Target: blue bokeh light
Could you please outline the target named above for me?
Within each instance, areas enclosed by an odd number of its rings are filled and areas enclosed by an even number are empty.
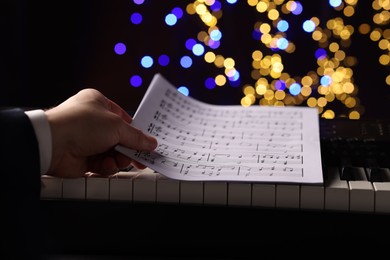
[[[310,33],[314,31],[316,27],[315,23],[311,20],[307,20],[303,23],[302,27],[306,33],[307,32]]]
[[[189,89],[185,86],[180,86],[177,90],[184,95],[187,96],[189,95]]]
[[[179,7],[176,7],[172,9],[172,14],[174,14],[177,18],[178,19],[182,18],[183,14],[183,10]]]
[[[294,83],[290,85],[289,90],[290,94],[295,96],[299,94],[301,90],[301,85],[297,83]]]
[[[210,77],[206,79],[205,82],[205,86],[208,90],[209,88],[210,90],[215,88],[216,87],[216,83],[214,78]]]
[[[199,44],[195,44],[192,49],[193,54],[197,56],[199,56],[203,55],[205,50],[204,46],[198,43]]]
[[[185,43],[185,47],[189,50],[192,50],[193,46],[197,43],[196,40],[195,40],[191,38],[190,38],[188,39],[187,39]]]
[[[329,0],[329,2],[330,6],[334,7],[338,7],[342,4],[342,0]]]
[[[281,32],[286,32],[289,28],[289,23],[285,20],[280,20],[277,24],[277,29]]]
[[[282,50],[288,49],[287,48],[289,43],[287,39],[283,38],[279,38],[276,42],[277,47]]]
[[[316,50],[315,53],[315,57],[318,59],[322,59],[326,58],[327,54],[326,50],[322,48],[320,48]]]
[[[154,62],[152,57],[148,56],[144,56],[141,60],[141,63],[142,67],[147,68],[149,68],[153,66]]]
[[[187,56],[183,56],[180,60],[180,65],[184,68],[190,68],[192,65],[192,61],[191,57]]]
[[[162,66],[166,66],[170,63],[170,59],[168,55],[162,54],[164,55],[160,55],[158,59],[158,63]]]
[[[297,1],[294,1],[292,5],[292,11],[291,11],[294,15],[298,15],[302,13],[303,9],[303,7],[301,3]]]
[[[332,78],[328,75],[325,75],[321,77],[320,81],[321,85],[325,86],[329,86],[332,82]]]
[[[278,90],[285,90],[286,88],[286,83],[282,80],[277,80],[275,83],[275,89]]]
[[[124,43],[120,42],[116,44],[115,44],[114,48],[114,52],[119,55],[123,55],[126,51],[126,45]]]
[[[130,18],[131,22],[136,25],[136,24],[140,24],[142,22],[143,18],[141,14],[139,13],[133,13]]]
[[[142,78],[138,75],[134,75],[130,78],[130,82],[131,86],[136,87],[136,88],[141,86],[142,84]]]
[[[165,19],[165,23],[169,26],[172,26],[176,24],[177,23],[177,19],[176,15],[175,15],[171,13],[167,15],[166,15]]]

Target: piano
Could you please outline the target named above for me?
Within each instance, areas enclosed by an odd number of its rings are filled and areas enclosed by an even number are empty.
[[[195,182],[174,180],[167,178],[151,169],[122,171],[108,178],[102,178],[93,174],[77,179],[61,179],[48,176],[42,176],[42,199],[102,201],[118,201],[130,203],[156,203],[182,205],[184,204],[241,207],[281,208],[307,210],[361,212],[373,214],[390,214],[390,123],[378,120],[370,121],[363,121],[328,120],[321,122],[321,148],[325,185],[284,184],[223,182]]]
[[[383,119],[349,120],[348,119],[320,120],[321,151],[324,179],[324,185],[224,182],[190,182],[169,179],[151,169],[122,171],[108,178],[103,178],[92,174],[80,179],[61,179],[42,175],[42,199],[43,213],[50,235],[47,241],[58,251],[106,253],[104,252],[128,253],[144,255],[151,246],[164,246],[158,253],[171,256],[174,247],[176,254],[187,255],[190,249],[192,256],[203,256],[212,252],[219,255],[238,256],[243,257],[243,251],[234,248],[250,246],[301,245],[321,246],[325,243],[335,243],[340,245],[371,244],[378,247],[386,242],[380,238],[384,233],[390,234],[390,184],[390,121]],[[75,216],[74,222],[68,223],[65,216]],[[248,255],[254,251],[246,250]]]

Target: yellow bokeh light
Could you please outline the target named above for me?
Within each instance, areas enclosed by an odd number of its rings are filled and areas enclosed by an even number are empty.
[[[263,95],[265,99],[270,100],[274,99],[274,92],[272,90],[268,90],[263,94],[265,95]]]
[[[215,60],[216,59],[216,55],[212,52],[207,52],[206,54],[205,52],[204,58],[207,63],[213,63]]]
[[[315,30],[312,34],[312,38],[316,41],[317,41],[321,40],[322,36],[323,35],[321,31],[317,30]]]
[[[268,34],[271,30],[271,26],[269,24],[265,23],[263,23],[262,25],[261,23],[260,29],[259,27],[260,32],[264,34]]]
[[[247,0],[248,5],[253,7],[257,5],[258,4],[258,0]]]
[[[241,102],[241,106],[246,107],[247,107],[251,106],[252,102],[251,104],[252,101],[251,98],[250,98],[246,96],[242,98],[240,104]]]
[[[207,7],[205,6],[207,5],[202,4],[198,4],[195,9],[196,13],[200,15],[203,15],[207,13],[208,11]]]
[[[322,97],[320,97],[317,101],[318,106],[321,107],[325,107],[327,105],[327,101],[326,98]]]
[[[223,75],[218,75],[215,77],[215,81],[216,85],[221,86],[225,85],[227,80],[225,79],[227,78]]]
[[[379,63],[382,65],[386,66],[390,64],[390,56],[386,54],[384,54],[380,56],[379,59]]]
[[[330,110],[327,110],[322,113],[322,117],[326,119],[333,119],[335,118],[335,114],[334,111]]]
[[[252,55],[252,59],[256,61],[260,61],[263,57],[263,53],[261,51],[257,50],[253,52]]]
[[[261,68],[261,64],[260,60],[254,60],[252,63],[252,67],[255,69],[260,69]]]
[[[355,119],[360,117],[364,110],[360,105],[357,96],[359,89],[354,83],[354,67],[359,64],[359,60],[349,49],[354,43],[354,32],[358,32],[360,37],[364,37],[376,42],[377,48],[382,51],[381,55],[376,56],[380,65],[390,66],[390,29],[386,28],[390,21],[390,0],[373,0],[372,7],[375,13],[370,16],[371,21],[363,21],[351,25],[351,21],[355,21],[358,0],[344,0],[335,8],[337,15],[324,21],[322,16],[309,18],[315,25],[315,29],[311,34],[311,40],[316,45],[316,49],[321,48],[325,50],[324,55],[314,61],[314,67],[303,75],[291,75],[285,72],[288,68],[285,62],[290,54],[298,50],[294,37],[289,38],[289,31],[284,32],[279,31],[278,22],[297,10],[298,2],[290,0],[247,0],[246,2],[261,18],[256,21],[252,28],[256,34],[257,43],[256,49],[252,50],[250,64],[250,78],[256,83],[246,84],[242,88],[244,96],[241,100],[241,105],[250,106],[254,104],[284,106],[305,104],[310,107],[315,107],[324,118],[331,119],[336,117],[335,109],[329,109],[333,102],[338,102],[346,107],[348,112],[341,115]],[[208,26],[208,30],[200,31],[197,38],[208,47],[213,48],[212,32],[219,29],[216,24],[222,16],[222,9],[214,10],[210,7],[217,1],[213,0],[198,0],[191,4],[187,4],[186,11],[190,14],[198,14],[202,22]],[[240,72],[236,67],[241,59],[219,55],[216,51],[207,51],[203,57],[206,62],[224,70],[224,74],[215,77],[215,81],[218,86],[222,86],[227,83],[227,79],[236,76]],[[300,94],[292,95],[289,91],[289,87],[296,82],[301,84]],[[282,50],[279,45],[282,38],[289,40]],[[322,82],[323,76],[329,76],[330,80],[326,83]],[[386,75],[386,84],[390,86],[390,75]],[[280,90],[282,81],[286,88]],[[302,61],[297,62],[306,62],[306,57],[302,57]],[[363,48],[361,52],[367,52]]]
[[[278,10],[274,9],[271,9],[268,13],[268,18],[271,20],[275,20],[279,18],[279,14]]]
[[[311,98],[308,98],[307,102],[306,102],[309,107],[316,107],[317,105],[317,100],[313,97],[309,97]]]
[[[224,64],[225,68],[230,69],[234,67],[235,65],[235,61],[231,58],[227,58],[224,60]]]
[[[353,84],[350,82],[345,82],[347,83],[343,84],[342,88],[343,92],[348,93],[346,94],[350,94],[353,93],[354,89],[355,89]]]
[[[355,8],[351,6],[348,6],[344,8],[343,12],[346,17],[351,17],[353,16],[355,12]]]
[[[308,86],[312,85],[313,81],[313,79],[309,76],[304,76],[301,81],[302,85],[307,86]]]
[[[245,87],[244,85],[243,92],[245,95],[251,94],[254,95],[255,93],[255,88],[254,90],[253,86],[247,85]]]
[[[356,105],[356,99],[352,97],[347,97],[344,102],[346,106],[346,107],[351,108],[355,107]]]
[[[355,6],[357,4],[358,0],[344,0],[346,4],[347,3],[349,5]]]
[[[385,50],[390,48],[390,44],[389,40],[385,39],[383,39],[379,41],[378,45],[380,49]]]
[[[275,99],[279,100],[283,100],[285,98],[286,94],[284,91],[281,91],[279,90],[275,92]]]
[[[263,84],[260,84],[256,86],[256,93],[259,95],[263,95],[265,94],[267,90],[267,86]]]
[[[370,35],[370,39],[373,41],[379,41],[381,37],[381,31],[382,30],[376,29],[372,31]]]
[[[312,92],[312,91],[311,87],[305,86],[303,86],[301,90],[301,94],[306,97],[310,96]]]
[[[195,13],[195,8],[194,4],[188,4],[186,7],[186,12],[191,15],[195,14],[196,12]]]
[[[357,120],[360,119],[360,113],[357,111],[353,111],[349,113],[349,119]]]
[[[339,50],[339,48],[340,48],[338,43],[334,42],[333,42],[329,45],[329,49],[331,52],[335,52]]]
[[[364,34],[364,35],[369,33],[371,29],[370,25],[366,23],[364,23],[360,25],[358,29],[359,33]]]
[[[337,52],[336,50],[335,57],[336,59],[340,61],[345,59],[346,55],[344,51],[340,50],[338,50]]]
[[[224,57],[221,55],[217,55],[214,62],[215,66],[219,68],[222,68],[224,63]]]
[[[264,1],[260,1],[256,6],[256,10],[261,13],[265,12],[268,8],[268,3]]]

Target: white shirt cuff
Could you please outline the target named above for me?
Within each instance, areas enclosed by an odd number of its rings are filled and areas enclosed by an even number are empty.
[[[43,110],[39,109],[34,110],[25,111],[26,115],[30,118],[32,124],[35,131],[39,146],[40,158],[40,162],[41,174],[46,174],[48,171],[51,163],[52,151],[52,141],[50,125],[45,114]]]

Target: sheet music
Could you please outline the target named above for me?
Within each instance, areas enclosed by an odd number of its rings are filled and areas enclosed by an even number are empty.
[[[158,148],[152,152],[145,152],[129,149],[119,145],[115,149],[134,159],[162,174],[173,179],[195,181],[230,181],[306,183],[323,183],[319,130],[319,124],[318,113],[316,109],[307,107],[296,107],[256,106],[244,107],[240,105],[230,105],[226,106],[208,104],[182,94],[160,74],[156,74],[149,87],[134,116],[132,125],[156,137],[158,141]]]

